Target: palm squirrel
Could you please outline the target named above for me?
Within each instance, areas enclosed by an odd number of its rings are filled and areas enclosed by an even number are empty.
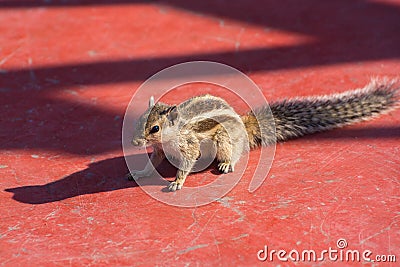
[[[200,146],[202,141],[206,139],[211,140],[216,150],[215,156],[218,162],[219,172],[226,173],[234,171],[234,167],[243,152],[261,145],[268,145],[309,134],[344,126],[352,123],[366,120],[387,112],[397,107],[399,103],[397,94],[399,87],[395,81],[379,80],[373,80],[364,88],[326,96],[297,98],[271,103],[270,108],[262,107],[254,111],[241,116],[237,114],[227,102],[221,98],[210,95],[195,96],[178,105],[170,105],[160,102],[154,104],[154,98],[150,98],[149,107],[139,120],[131,143],[136,146],[153,146],[153,151],[149,162],[143,170],[127,174],[129,180],[134,180],[145,176],[149,176],[165,157],[179,158],[180,162],[174,181],[170,183],[168,190],[173,191],[181,189],[187,176],[200,156]]]

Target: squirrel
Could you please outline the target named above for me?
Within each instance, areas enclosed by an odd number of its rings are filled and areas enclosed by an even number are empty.
[[[216,150],[215,157],[218,162],[218,170],[223,173],[233,172],[236,164],[243,152],[262,145],[266,146],[305,135],[341,127],[357,122],[367,120],[392,110],[399,106],[398,86],[395,80],[373,80],[363,88],[331,95],[287,99],[273,103],[268,107],[263,107],[239,116],[230,105],[222,98],[210,95],[195,96],[178,105],[170,105],[162,102],[154,103],[154,97],[150,98],[148,110],[139,118],[132,142],[133,146],[153,146],[153,151],[150,157],[150,161],[143,170],[127,174],[128,180],[135,180],[141,177],[149,176],[165,157],[179,158],[180,163],[174,181],[168,185],[169,192],[181,189],[187,177],[197,160],[201,155],[200,145],[203,140],[211,140]]]

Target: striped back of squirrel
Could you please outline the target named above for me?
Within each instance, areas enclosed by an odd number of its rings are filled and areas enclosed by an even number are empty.
[[[268,145],[275,142],[279,142],[309,134],[337,128],[357,122],[367,120],[381,114],[386,113],[395,108],[399,105],[398,94],[399,85],[397,85],[395,80],[390,81],[384,80],[373,80],[364,88],[347,92],[325,96],[297,98],[271,103],[270,108],[272,112],[273,119],[267,107],[256,110],[254,114],[251,112],[241,117],[247,129],[250,142],[250,147],[255,147],[261,145]],[[274,120],[276,132],[276,140],[273,134],[273,126],[271,126],[272,119]]]

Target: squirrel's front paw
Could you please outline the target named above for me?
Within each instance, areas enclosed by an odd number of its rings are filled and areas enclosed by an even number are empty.
[[[234,170],[234,166],[229,163],[219,163],[218,166],[218,170],[223,173],[233,172]]]
[[[168,190],[173,192],[177,190],[180,190],[182,188],[182,184],[179,183],[175,181],[174,181],[170,183],[168,187]]]
[[[142,177],[148,176],[148,174],[143,171],[134,171],[132,172],[127,174],[126,176],[128,180],[133,181],[138,179]]]

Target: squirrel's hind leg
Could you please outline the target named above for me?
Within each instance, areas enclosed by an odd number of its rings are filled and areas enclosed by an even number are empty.
[[[222,173],[224,173],[233,172],[236,161],[233,160],[233,150],[236,148],[232,144],[231,140],[229,136],[226,132],[227,131],[222,131],[218,133],[217,133],[215,137],[214,136],[216,142],[217,152],[216,157],[218,162],[218,170]]]
[[[216,157],[219,163],[218,166],[218,170],[223,173],[233,172],[235,165],[239,160],[243,152],[243,151],[247,150],[248,144],[247,137],[242,135],[244,134],[240,131],[237,131],[238,128],[239,130],[240,124],[237,129],[229,129],[230,134],[227,133],[225,129],[217,133],[214,138],[216,145],[217,149],[217,153]],[[232,125],[235,126],[235,124]]]

